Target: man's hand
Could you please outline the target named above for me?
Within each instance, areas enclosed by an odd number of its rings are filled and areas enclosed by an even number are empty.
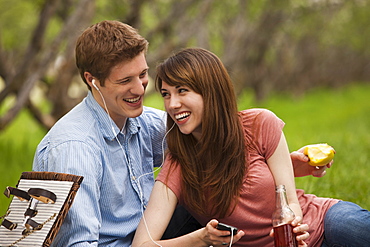
[[[315,177],[323,177],[326,173],[326,169],[331,167],[333,163],[333,160],[326,165],[324,166],[312,166],[308,164],[309,159],[304,153],[304,151],[305,147],[303,147],[298,150],[291,153],[291,158],[293,165],[294,173],[295,177],[300,177],[307,176],[311,175]]]

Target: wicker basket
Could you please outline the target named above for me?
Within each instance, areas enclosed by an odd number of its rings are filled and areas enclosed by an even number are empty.
[[[8,209],[8,213],[6,214],[0,227],[0,246],[50,246],[57,234],[71,206],[82,181],[84,177],[75,175],[51,172],[23,172],[15,189],[11,188],[15,191],[28,192],[37,190],[46,191],[54,195],[53,200],[49,203],[50,200],[44,201],[32,195],[25,200],[16,196],[13,197]],[[40,227],[30,228],[27,223],[27,219],[33,222],[38,222]],[[26,216],[26,212],[35,211],[37,213]],[[9,230],[6,226],[10,221],[13,225]],[[3,193],[9,196],[9,188]],[[34,211],[32,207],[36,207]],[[17,226],[15,229],[13,226]]]

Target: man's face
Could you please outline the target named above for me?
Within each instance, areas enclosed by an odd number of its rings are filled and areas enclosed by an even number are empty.
[[[110,74],[106,79],[104,88],[98,85],[106,103],[106,107],[100,94],[93,87],[93,93],[96,100],[106,111],[108,110],[110,116],[119,128],[122,128],[127,118],[133,118],[139,116],[143,110],[143,99],[146,87],[148,83],[148,68],[144,53],[141,53],[131,60],[120,63],[113,67]]]

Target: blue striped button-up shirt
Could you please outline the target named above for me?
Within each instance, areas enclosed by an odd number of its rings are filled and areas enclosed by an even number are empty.
[[[142,211],[148,201],[154,183],[153,172],[153,166],[160,166],[162,161],[162,145],[165,129],[165,112],[145,106],[143,113],[138,117],[127,120],[124,131],[120,132],[118,128],[110,119],[108,115],[100,106],[89,92],[87,97],[78,105],[58,121],[43,139],[38,146],[34,160],[33,170],[59,172],[84,176],[83,181],[72,206],[52,246],[129,246],[142,215]]]

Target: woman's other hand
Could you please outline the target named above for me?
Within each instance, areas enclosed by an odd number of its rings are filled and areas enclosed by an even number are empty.
[[[309,226],[306,224],[300,223],[302,222],[302,218],[299,216],[298,216],[291,222],[292,228],[293,226],[293,231],[296,235],[296,237],[298,244],[299,247],[307,247],[308,245],[304,242],[309,236],[308,229],[309,231]],[[274,233],[273,228],[270,232],[270,236],[273,237],[274,237]]]

